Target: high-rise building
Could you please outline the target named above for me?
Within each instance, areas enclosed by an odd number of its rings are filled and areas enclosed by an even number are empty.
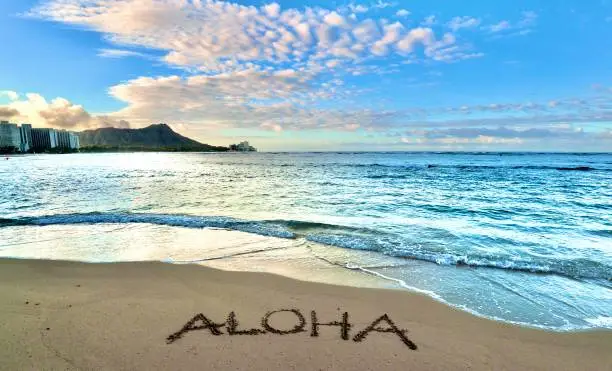
[[[38,152],[42,152],[57,148],[64,150],[70,150],[79,149],[80,145],[80,141],[77,133],[64,130],[59,130],[48,128],[34,128],[29,124],[23,124],[20,126],[4,121],[0,121],[0,152],[20,152],[25,153],[31,151]]]
[[[31,124],[22,124],[20,127],[21,146],[20,150],[25,153],[32,149],[32,128]]]
[[[57,133],[57,147],[65,150],[70,149],[77,149],[80,147],[80,143],[77,133],[71,132],[64,130],[59,130],[55,133]]]
[[[78,150],[80,147],[80,142],[78,134],[73,132],[69,132],[70,140],[70,148]]]
[[[19,127],[15,124],[10,123],[6,121],[0,121],[0,150],[5,151],[19,151],[21,147],[21,140]]]
[[[42,128],[34,128],[31,130],[32,136],[32,146],[34,151],[40,152],[58,147],[58,137],[56,129]]]
[[[71,148],[70,143],[70,134],[68,131],[64,130],[61,130],[57,131],[57,147],[63,149],[69,149]]]

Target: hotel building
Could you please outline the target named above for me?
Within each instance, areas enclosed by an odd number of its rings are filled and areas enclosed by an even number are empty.
[[[24,153],[31,152],[43,152],[56,149],[67,150],[72,150],[79,149],[80,145],[78,134],[64,130],[59,130],[48,128],[34,128],[29,124],[22,124],[21,126],[5,121],[0,121],[0,151],[9,153],[14,152],[20,152]]]
[[[10,123],[6,121],[0,121],[0,147],[3,151],[16,152],[21,150],[21,140],[20,131],[19,127],[15,124]]]

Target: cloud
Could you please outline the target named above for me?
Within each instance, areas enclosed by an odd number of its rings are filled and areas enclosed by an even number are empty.
[[[261,124],[260,127],[261,128],[265,130],[270,130],[276,132],[280,132],[283,130],[282,126],[273,122],[265,122]]]
[[[346,131],[387,124],[394,119],[393,114],[385,111],[354,109],[321,109],[316,106],[319,101],[341,101],[364,92],[343,85],[343,78],[353,75],[394,73],[399,69],[376,63],[382,58],[390,57],[412,61],[428,60],[433,62],[448,63],[481,56],[466,45],[461,45],[452,33],[441,34],[429,27],[409,27],[401,22],[392,22],[379,16],[379,10],[393,7],[394,3],[379,1],[363,5],[352,4],[334,9],[317,7],[285,8],[274,2],[256,6],[213,0],[204,1],[162,0],[149,1],[131,0],[48,0],[31,10],[30,16],[71,25],[101,33],[105,40],[117,47],[100,50],[100,56],[114,58],[148,56],[130,49],[159,51],[163,54],[161,60],[171,66],[185,70],[185,76],[140,77],[108,88],[110,95],[125,104],[124,108],[106,116],[107,121],[125,121],[136,127],[161,121],[214,130],[226,127],[261,129],[279,131],[321,129]],[[47,125],[69,125],[93,126],[101,123],[89,118],[82,108],[52,102],[50,111],[38,110],[36,116]],[[351,15],[369,12],[374,12],[371,17],[363,19]],[[407,10],[398,10],[397,15],[407,15]],[[428,23],[437,23],[433,16]]]
[[[597,150],[608,147],[612,142],[611,130],[597,131],[586,131],[581,127],[576,127],[570,124],[556,124],[541,128],[531,128],[525,129],[504,127],[490,128],[477,126],[465,128],[433,129],[410,130],[400,137],[399,142],[407,145],[433,148],[437,147],[450,148],[472,148],[480,146],[508,146],[514,148],[530,148],[560,150],[565,150],[582,146],[588,145],[591,150]]]
[[[535,25],[536,25],[538,16],[534,11],[525,11],[521,13],[521,19],[516,22],[511,22],[507,20],[503,20],[491,25],[485,27],[490,33],[494,34],[498,37],[509,36],[521,36],[526,35],[532,32]]]
[[[437,20],[435,15],[429,15],[431,16],[427,16],[421,23],[422,26],[426,26],[430,27],[435,25],[437,24]]]
[[[99,49],[99,51],[98,56],[108,58],[114,58],[135,57],[149,57],[145,55],[145,54],[133,51],[128,50],[114,49]]]
[[[474,138],[457,138],[449,137],[430,139],[406,137],[401,137],[400,142],[404,144],[423,146],[429,145],[434,147],[439,146],[445,148],[452,148],[459,149],[466,145],[476,146],[501,145],[519,145],[525,142],[519,138],[511,138],[509,139],[484,136],[479,136]]]
[[[389,8],[387,7],[392,7],[396,6],[396,3],[384,1],[383,0],[379,0],[371,6],[374,8],[381,9]]]
[[[350,11],[354,13],[365,13],[369,11],[369,7],[362,4],[355,4],[351,3],[348,7],[349,7]]]
[[[393,118],[389,113],[359,109],[353,110],[327,109],[314,108],[311,103],[316,101],[334,99],[350,92],[350,88],[338,89],[344,83],[339,79],[319,84],[309,80],[305,80],[291,70],[279,71],[262,71],[251,69],[238,72],[224,73],[213,75],[198,75],[185,78],[174,76],[151,78],[142,77],[114,86],[109,90],[112,96],[126,103],[126,108],[112,114],[112,118],[127,120],[134,126],[144,126],[151,122],[163,121],[187,125],[212,132],[221,128],[243,128],[273,130],[312,130],[316,129],[345,130],[347,124],[378,125]]]
[[[456,33],[465,29],[474,29],[491,34],[490,26],[481,25],[479,18],[465,16],[439,22],[432,14],[417,28],[401,18],[410,14],[406,9],[379,11],[396,5],[385,1],[334,8],[309,7],[285,9],[277,3],[260,2],[259,6],[212,0],[47,0],[30,12],[31,16],[98,32],[113,46],[100,50],[99,56],[117,58],[149,55],[131,50],[149,50],[163,54],[161,61],[181,70],[177,75],[135,78],[109,88],[109,94],[125,104],[124,108],[106,115],[92,115],[82,107],[62,98],[49,101],[33,94],[14,107],[25,120],[45,126],[85,128],[112,125],[139,127],[162,121],[184,126],[190,132],[218,132],[225,128],[244,128],[282,133],[301,130],[323,130],[342,131],[346,134],[372,133],[405,126],[429,125],[433,128],[475,125],[469,112],[504,114],[514,108],[468,106],[464,109],[428,113],[452,118],[437,123],[416,112],[355,107],[353,96],[366,92],[343,80],[348,76],[396,73],[404,63],[450,63],[484,56]],[[508,33],[529,30],[535,23],[537,15],[526,12],[519,21],[508,22]],[[540,113],[554,108],[524,105],[525,112]],[[507,121],[486,122],[486,127],[507,125]],[[480,141],[485,142],[496,133],[482,132]],[[445,139],[423,137],[424,140]]]
[[[477,127],[463,128],[454,128],[439,130],[430,130],[426,131],[424,136],[430,139],[454,137],[455,138],[464,138],[473,139],[481,137],[496,138],[511,139],[515,138],[526,139],[553,138],[566,137],[573,137],[584,133],[580,130],[569,127],[545,128],[514,129],[501,126],[496,128]]]
[[[49,127],[76,130],[111,126],[116,127],[129,127],[129,122],[102,115],[92,115],[81,106],[74,104],[66,99],[57,97],[49,102],[40,94],[30,93],[25,95],[25,99],[16,100],[4,106],[0,106],[0,116],[3,113],[10,114],[11,119],[21,122],[26,122],[41,127]]]
[[[7,107],[4,107],[0,106],[0,118],[5,119],[10,119],[14,117],[19,115],[19,112],[15,109]]]
[[[334,11],[332,11],[324,16],[323,18],[324,22],[332,26],[335,26],[342,27],[347,25],[345,18]]]
[[[501,21],[497,23],[490,26],[490,31],[494,33],[495,33],[510,29],[512,27],[509,21]]]
[[[18,93],[13,91],[6,90],[4,91],[0,91],[0,96],[4,96],[8,98],[9,100],[14,101],[20,98]]]
[[[411,13],[411,12],[405,9],[401,9],[397,11],[396,14],[397,17],[406,17],[410,15]]]
[[[243,68],[253,64],[263,67],[274,67],[281,64],[297,65],[309,61],[336,58],[359,60],[371,57],[372,45],[378,41],[374,34],[365,42],[354,37],[367,21],[382,28],[388,21],[383,18],[360,21],[348,16],[353,12],[392,7],[393,3],[379,1],[368,6],[356,5],[334,9],[327,9],[315,7],[301,10],[292,8],[284,9],[277,3],[266,4],[260,7],[215,0],[199,1],[160,0],[143,2],[138,0],[50,0],[31,10],[29,16],[70,24],[103,33],[106,40],[117,45],[153,49],[167,52],[162,60],[177,67],[211,73],[226,70],[230,64],[235,68]],[[106,49],[100,52],[102,56],[112,57],[137,56],[135,52],[122,49]],[[432,25],[436,20],[432,17],[426,24]],[[407,34],[411,28],[404,27]]]
[[[461,29],[466,28],[474,28],[480,25],[481,20],[477,18],[466,16],[461,17],[455,17],[450,20],[447,24],[448,28],[455,32]]]
[[[414,48],[416,44],[428,45],[432,45],[435,41],[435,37],[432,28],[414,28],[397,43],[397,48],[402,52],[407,54],[413,52]]]
[[[276,3],[272,3],[268,4],[263,7],[265,13],[271,18],[275,18],[279,16],[280,12],[280,5]]]

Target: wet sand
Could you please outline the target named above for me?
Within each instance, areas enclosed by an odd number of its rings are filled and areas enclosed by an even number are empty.
[[[479,318],[437,302],[425,296],[404,291],[348,287],[300,281],[265,273],[231,272],[193,265],[175,265],[159,263],[130,263],[92,264],[56,261],[0,259],[0,369],[41,369],[52,370],[77,369],[140,370],[163,369],[179,370],[222,369],[373,369],[434,370],[462,369],[481,370],[612,370],[612,331],[593,331],[581,333],[556,333],[514,326]],[[343,313],[348,313],[350,328],[339,326],[314,326],[318,336],[313,336],[312,310],[319,322],[343,321]],[[210,327],[177,334],[197,314],[201,314],[191,327],[203,326],[208,319]],[[398,332],[380,332],[371,329],[393,330],[392,323]],[[274,333],[294,330],[295,334]]]

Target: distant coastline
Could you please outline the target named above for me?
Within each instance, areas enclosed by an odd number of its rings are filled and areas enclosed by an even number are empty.
[[[130,146],[100,146],[97,145],[93,146],[80,147],[79,153],[111,153],[134,152],[228,152],[230,148],[224,147],[214,147],[217,149],[211,150],[209,149],[203,150],[199,148],[191,147],[162,147]]]
[[[30,153],[45,153],[52,154],[75,153],[140,152],[254,152],[258,150],[245,141],[227,146],[229,147],[205,144],[179,134],[175,132],[166,124],[156,124],[140,129],[128,129],[107,127],[79,132],[71,132],[47,128],[33,128],[28,124],[19,125],[2,121],[0,125],[0,154],[9,155],[14,155]]]

